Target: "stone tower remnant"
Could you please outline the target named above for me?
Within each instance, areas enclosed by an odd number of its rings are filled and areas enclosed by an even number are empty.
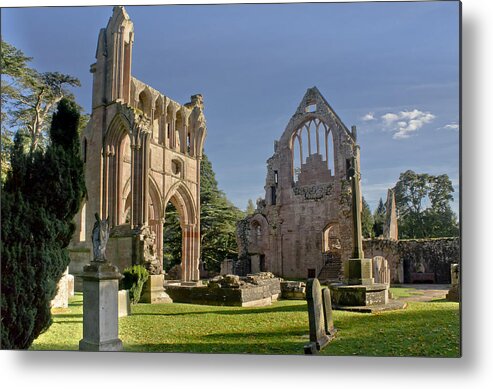
[[[108,260],[122,269],[133,264],[144,264],[152,274],[162,273],[162,247],[166,205],[171,202],[178,211],[182,230],[182,280],[199,280],[200,234],[200,166],[206,130],[202,95],[193,95],[190,102],[182,105],[132,76],[132,51],[134,40],[134,26],[123,6],[116,6],[106,27],[100,30],[96,53],[96,62],[89,67],[93,77],[93,90],[91,118],[81,137],[82,154],[84,159],[87,194],[87,201],[76,218],[77,229],[72,241],[70,273],[80,274],[84,263],[89,261],[91,227],[86,221],[86,215],[100,214],[102,218],[109,220],[111,231],[107,253]]]
[[[385,239],[398,240],[398,231],[397,212],[395,196],[395,193],[393,189],[388,189],[387,195],[386,206],[386,214],[385,221],[383,227],[383,235]]]

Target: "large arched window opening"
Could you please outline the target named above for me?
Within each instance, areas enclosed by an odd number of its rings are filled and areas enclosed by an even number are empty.
[[[324,122],[317,118],[312,118],[303,123],[293,134],[291,140],[292,162],[292,170],[293,180],[296,182],[300,173],[310,156],[317,154],[321,157],[326,167],[330,172],[333,177],[335,169],[335,155],[333,133],[330,129]]]

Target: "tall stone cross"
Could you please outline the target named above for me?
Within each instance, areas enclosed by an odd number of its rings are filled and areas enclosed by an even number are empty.
[[[352,209],[353,231],[353,251],[352,258],[357,259],[363,259],[364,255],[362,242],[361,203],[360,177],[359,154],[359,146],[356,145],[354,149],[354,154],[350,161],[350,166],[348,169],[348,177],[351,181],[352,197]]]

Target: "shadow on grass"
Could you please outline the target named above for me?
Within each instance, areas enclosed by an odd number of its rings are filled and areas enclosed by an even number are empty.
[[[205,311],[188,311],[172,313],[160,312],[136,312],[132,311],[132,316],[183,316],[211,314],[226,315],[234,315],[257,314],[268,313],[291,312],[303,312],[307,311],[307,307],[305,303],[301,305],[283,306],[272,307],[244,308],[238,307],[232,310],[223,310],[225,309],[217,310],[213,309]]]
[[[51,344],[47,344],[37,345],[35,344],[31,346],[28,351],[34,351],[32,352],[41,351],[79,351],[78,348],[78,344],[74,345],[69,345],[61,343],[49,343]]]
[[[53,318],[58,319],[75,318],[81,318],[83,317],[82,313],[78,314],[64,314],[60,313],[60,314],[53,315]]]
[[[425,302],[427,303],[455,303],[452,301],[450,301],[445,298],[441,298],[443,299],[436,299],[428,301]],[[458,304],[460,303],[458,302],[454,302]]]
[[[143,344],[129,344],[123,343],[124,351],[129,352],[150,352],[173,353],[190,353],[229,354],[243,354],[266,355],[289,355],[304,354],[303,347],[306,342],[296,342],[292,341],[265,343],[246,344],[236,343],[228,343],[222,342],[211,342],[203,343],[193,342],[189,343],[155,344],[151,343]]]

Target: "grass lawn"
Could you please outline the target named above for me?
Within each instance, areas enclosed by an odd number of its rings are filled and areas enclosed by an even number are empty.
[[[120,318],[119,331],[125,351],[142,352],[246,353],[257,354],[303,354],[303,345],[308,342],[308,315],[305,301],[281,300],[268,307],[251,308],[221,307],[184,304],[139,304],[132,307],[132,316]],[[376,314],[368,314],[334,311],[334,322],[339,331],[335,339],[323,350],[322,355],[415,356],[459,357],[460,353],[459,303],[439,301],[409,303],[407,309]],[[77,350],[79,341],[82,337],[82,295],[78,294],[70,300],[69,308],[53,310],[53,323],[49,330],[40,336],[32,345],[31,350]]]

